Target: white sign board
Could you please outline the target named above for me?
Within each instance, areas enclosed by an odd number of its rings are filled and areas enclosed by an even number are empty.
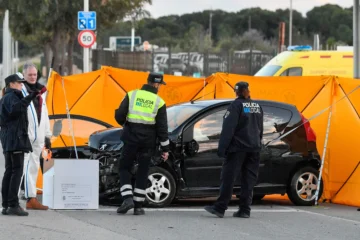
[[[51,209],[99,209],[99,161],[97,160],[55,159],[53,167],[44,173],[43,180],[43,204],[47,206]]]

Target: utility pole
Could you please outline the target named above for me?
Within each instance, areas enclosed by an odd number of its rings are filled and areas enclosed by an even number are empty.
[[[212,9],[210,12],[209,28],[209,34],[211,40],[212,38]]]
[[[83,48],[83,71],[84,73],[89,72],[89,57],[90,49],[88,48]],[[84,12],[88,12],[89,10],[89,0],[84,0]]]
[[[359,29],[360,25],[360,16],[359,18],[360,13],[360,9],[359,0],[354,0],[353,15],[353,30],[354,28],[353,37],[353,57],[354,55],[353,62],[353,67],[354,71],[353,76],[354,79],[359,79],[360,77],[360,68],[359,64],[360,58],[360,33]]]
[[[251,16],[249,16],[248,22],[248,26],[249,30],[248,28],[249,32],[251,29]]]
[[[292,4],[292,0],[290,0],[290,14],[289,19],[290,17],[289,22],[289,46],[293,45],[292,44],[292,28],[293,22],[292,24],[293,19],[293,15]]]

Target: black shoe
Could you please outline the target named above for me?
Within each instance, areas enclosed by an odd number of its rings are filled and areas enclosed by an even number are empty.
[[[9,209],[7,208],[2,208],[2,212],[1,210],[2,215],[8,215],[7,210]]]
[[[233,214],[233,217],[244,218],[250,218],[250,213],[246,213],[242,211],[239,210]]]
[[[124,200],[121,206],[117,209],[117,213],[125,214],[126,213],[131,209],[134,208],[134,203],[132,198],[128,198]]]
[[[12,207],[8,208],[7,213],[9,215],[24,216],[28,216],[29,214],[29,213],[25,211],[19,206],[17,207]]]
[[[145,212],[143,208],[134,208],[134,215],[145,215]]]
[[[224,213],[222,213],[216,210],[214,206],[205,206],[204,209],[208,212],[217,216],[220,218],[223,218],[224,217]]]

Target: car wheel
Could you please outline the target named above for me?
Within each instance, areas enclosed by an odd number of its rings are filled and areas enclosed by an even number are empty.
[[[318,182],[318,178],[319,172],[313,167],[308,166],[302,168],[295,172],[291,179],[287,192],[288,196],[292,202],[296,205],[301,206],[311,206],[315,204],[315,196],[317,188]],[[323,189],[323,181],[321,181],[320,189],[318,199],[321,197]]]
[[[175,181],[172,175],[166,170],[162,168],[158,167],[152,167],[149,171],[147,185],[146,194],[146,198],[147,206],[152,207],[164,207],[170,204],[173,200],[175,196],[176,192],[176,186]]]

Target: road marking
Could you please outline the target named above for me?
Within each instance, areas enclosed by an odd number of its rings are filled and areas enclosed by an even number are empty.
[[[325,217],[329,219],[344,221],[357,224],[360,224],[360,221],[353,220],[340,217],[336,217],[320,213],[313,212],[305,210],[299,210],[297,211],[301,212],[314,215]]]
[[[206,211],[202,208],[153,208],[144,208],[145,211],[154,212],[203,212]],[[295,209],[252,209],[251,212],[269,213],[274,212],[282,213],[295,212],[299,212],[299,210]],[[103,212],[116,212],[117,208],[101,208],[97,210],[55,210],[58,211],[84,211]],[[227,212],[235,212],[239,209],[235,208],[233,209],[228,209]]]

